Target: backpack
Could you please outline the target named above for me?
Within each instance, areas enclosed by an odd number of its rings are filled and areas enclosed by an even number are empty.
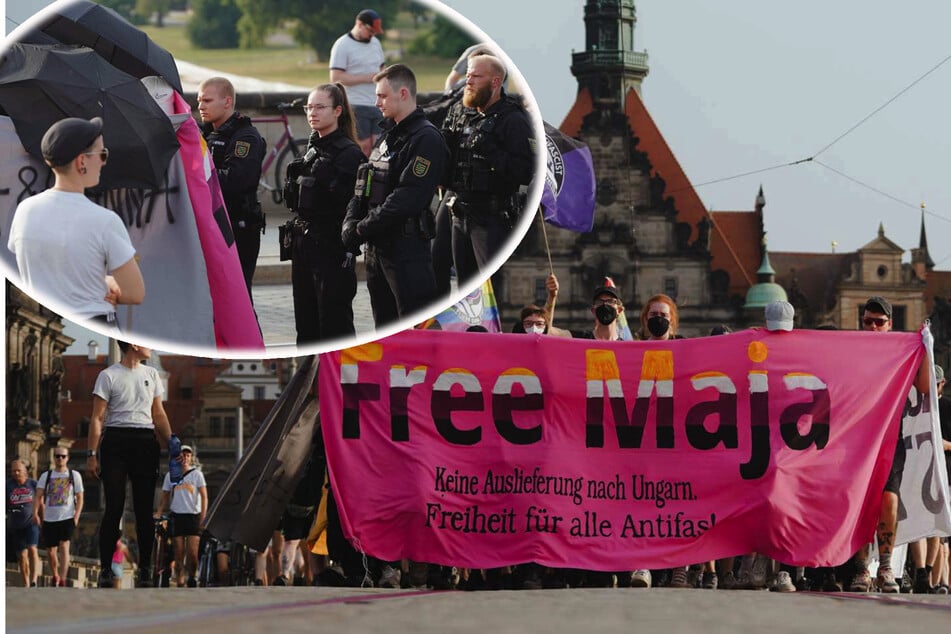
[[[51,467],[47,472],[47,476],[46,487],[44,487],[44,505],[46,500],[47,496],[45,492],[50,487],[52,476],[53,470]],[[69,487],[75,490],[75,485],[76,471],[72,469],[68,469],[70,474],[69,483]]]

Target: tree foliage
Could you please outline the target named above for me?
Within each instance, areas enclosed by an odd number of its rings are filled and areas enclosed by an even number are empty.
[[[295,41],[312,49],[319,59],[327,59],[334,41],[352,28],[356,16],[361,10],[371,7],[381,15],[385,30],[389,20],[393,20],[398,10],[406,4],[406,0],[321,0],[236,0],[244,13],[239,25],[242,48],[261,47],[268,32],[281,24],[285,24]]]
[[[160,27],[164,27],[164,18],[171,8],[171,0],[135,0],[135,9],[136,13],[144,18],[147,23],[153,15],[156,15],[156,26]]]
[[[241,16],[241,11],[235,0],[192,0],[191,5],[193,14],[186,26],[186,33],[193,47],[207,49],[217,49],[236,48],[238,44],[238,35],[237,24]]]
[[[437,15],[431,27],[419,33],[409,45],[409,53],[421,55],[429,55],[448,58],[457,56],[466,48],[474,43],[473,37],[454,23],[443,16]]]

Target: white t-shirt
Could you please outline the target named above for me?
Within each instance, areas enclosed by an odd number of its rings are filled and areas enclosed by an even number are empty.
[[[80,317],[92,317],[113,312],[115,308],[103,299],[108,291],[103,277],[133,259],[135,253],[127,229],[117,214],[92,202],[82,194],[49,189],[20,203],[14,214],[7,246],[16,256],[18,269],[24,284],[41,295],[55,299],[69,307]]]
[[[74,518],[75,510],[75,495],[84,491],[81,473],[69,469],[64,473],[53,470],[50,478],[51,482],[47,484],[47,478],[49,471],[42,472],[38,481],[37,488],[44,489],[44,510],[43,521],[48,522],[56,522]]]
[[[98,376],[92,393],[107,402],[105,427],[144,428],[153,429],[154,425],[151,414],[152,405],[155,398],[164,396],[164,386],[156,368],[139,363],[134,370],[118,363],[103,370]]]
[[[355,74],[366,74],[379,72],[385,60],[382,47],[378,39],[373,36],[367,43],[355,39],[349,32],[336,40],[331,50],[329,65],[330,70],[339,70]],[[376,89],[373,81],[369,83],[345,86],[349,101],[351,105],[376,106]]]
[[[165,474],[162,490],[170,493],[171,501],[169,509],[172,513],[183,514],[201,514],[201,500],[199,489],[206,487],[206,481],[200,469],[194,468],[183,478],[182,482],[172,486],[169,474]]]

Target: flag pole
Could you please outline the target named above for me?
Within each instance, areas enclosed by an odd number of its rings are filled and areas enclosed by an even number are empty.
[[[554,274],[550,248],[547,233],[542,206],[539,204],[537,210],[542,230],[546,254],[548,259],[550,276]],[[549,330],[552,328],[553,322],[554,310],[557,296],[549,296],[546,301],[546,305]]]

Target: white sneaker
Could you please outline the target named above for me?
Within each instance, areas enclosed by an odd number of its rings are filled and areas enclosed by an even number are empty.
[[[753,561],[750,573],[750,585],[755,589],[760,589],[766,587],[770,559],[766,556],[757,554]]]
[[[382,570],[378,586],[382,588],[400,588],[401,575],[401,571],[386,564]]]
[[[652,582],[650,570],[643,569],[641,570],[635,570],[632,574],[631,587],[636,588],[650,588]]]
[[[778,592],[795,592],[796,588],[789,573],[785,571],[779,571],[775,579],[774,583],[770,588],[771,591]]]

